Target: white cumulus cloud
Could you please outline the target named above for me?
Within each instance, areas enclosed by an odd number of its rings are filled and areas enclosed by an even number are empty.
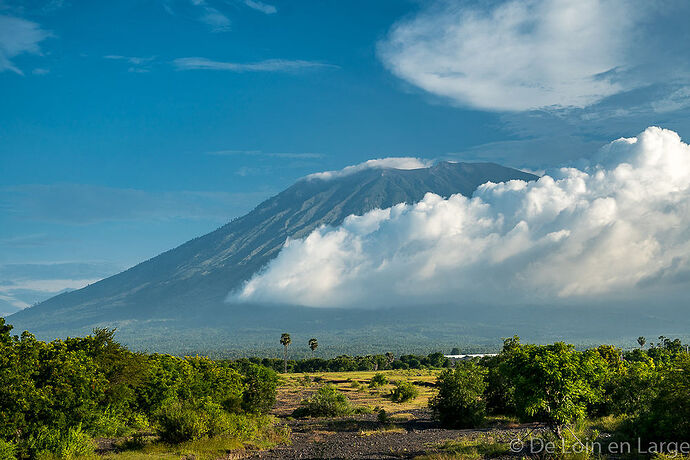
[[[368,169],[399,169],[406,170],[428,168],[433,163],[429,160],[411,157],[389,157],[380,159],[372,159],[356,165],[348,166],[340,170],[328,171],[310,174],[305,178],[309,180],[315,179],[326,180],[339,177],[343,177],[352,174]]]
[[[517,111],[553,107],[586,107],[612,95],[653,84],[665,84],[677,78],[688,80],[688,62],[678,44],[686,40],[687,28],[676,21],[673,16],[687,17],[687,3],[670,0],[666,2],[634,0],[507,0],[471,3],[463,1],[443,0],[429,3],[416,15],[394,24],[389,34],[379,45],[379,54],[387,68],[399,77],[433,94],[448,98],[457,103],[482,109]],[[681,53],[669,60],[676,51]]]
[[[607,145],[592,164],[581,169],[563,168],[532,182],[485,183],[469,198],[457,194],[446,199],[430,193],[418,204],[402,204],[347,218],[339,228],[321,227],[302,240],[288,240],[276,259],[237,292],[230,295],[230,301],[266,302],[322,307],[423,305],[433,303],[460,304],[491,301],[495,304],[539,304],[608,299],[623,301],[639,300],[645,293],[657,292],[659,302],[671,291],[687,292],[690,281],[690,147],[674,132],[651,126],[636,138],[622,138]]]

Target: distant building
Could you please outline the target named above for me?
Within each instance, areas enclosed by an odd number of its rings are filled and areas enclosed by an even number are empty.
[[[458,354],[456,355],[443,355],[447,358],[453,363],[459,361],[463,361],[470,360],[476,358],[488,357],[497,356],[497,354]]]

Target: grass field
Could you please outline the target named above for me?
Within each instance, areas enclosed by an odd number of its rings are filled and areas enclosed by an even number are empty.
[[[385,370],[383,371],[328,372],[281,374],[281,384],[278,389],[278,401],[274,410],[274,415],[285,416],[290,414],[299,406],[301,401],[307,398],[321,386],[327,384],[334,384],[339,391],[343,392],[355,407],[365,407],[370,409],[381,408],[387,412],[402,417],[406,411],[428,407],[428,400],[435,395],[434,383],[440,371],[436,370]],[[411,383],[419,390],[419,396],[412,400],[402,403],[393,402],[388,395],[398,381],[406,381]],[[382,386],[375,388],[370,388],[369,384],[373,376],[378,373],[385,375],[389,382]]]

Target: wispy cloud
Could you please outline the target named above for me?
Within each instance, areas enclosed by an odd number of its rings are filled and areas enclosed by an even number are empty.
[[[334,65],[315,61],[276,59],[271,59],[250,63],[246,63],[215,61],[210,59],[199,57],[176,58],[173,63],[178,70],[215,70],[235,72],[239,73],[246,72],[297,72],[307,70],[329,68],[340,68]]]
[[[106,55],[102,58],[109,60],[121,61],[125,62],[130,65],[127,71],[137,73],[146,73],[150,71],[156,59],[155,57],[137,57],[117,55]]]
[[[256,0],[245,0],[244,2],[246,6],[253,9],[261,12],[265,14],[274,14],[277,12],[277,8],[275,6]]]
[[[13,313],[41,301],[63,292],[81,288],[120,271],[124,268],[107,262],[48,262],[44,263],[0,264],[0,316]]]
[[[48,38],[51,34],[41,28],[39,24],[27,20],[12,16],[0,15],[0,72],[11,71],[20,75],[24,75],[23,71],[16,66],[11,60],[17,56],[24,54],[40,54],[40,50],[39,43]]]
[[[304,153],[295,153],[289,152],[285,153],[263,152],[260,150],[219,150],[215,151],[207,152],[208,155],[217,156],[257,156],[273,158],[298,159],[319,159],[325,157],[325,155],[321,153],[312,153],[308,152]]]
[[[232,21],[226,14],[205,0],[163,0],[162,5],[165,11],[169,14],[174,16],[180,14],[205,24],[213,33],[226,32],[231,30]]]
[[[225,32],[231,30],[231,21],[226,15],[217,9],[203,4],[203,13],[199,16],[199,20],[209,26],[212,32]]]

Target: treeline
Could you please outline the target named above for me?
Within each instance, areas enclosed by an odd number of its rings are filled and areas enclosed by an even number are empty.
[[[92,437],[110,437],[126,435],[146,430],[157,433],[161,440],[171,443],[216,436],[233,436],[246,441],[268,429],[271,422],[264,415],[274,405],[278,378],[273,370],[255,364],[219,362],[202,357],[179,358],[168,355],[135,353],[118,344],[113,338],[113,331],[102,329],[87,337],[41,342],[28,332],[11,336],[12,327],[0,318],[0,452],[0,458],[69,458],[92,453],[94,448]]]
[[[690,356],[682,342],[662,337],[649,349],[637,349],[625,352],[615,347],[606,345],[579,352],[573,346],[562,343],[547,345],[522,345],[517,337],[505,340],[503,349],[497,356],[459,363],[455,368],[442,371],[438,381],[439,394],[431,401],[431,408],[443,425],[457,427],[474,427],[482,424],[487,413],[514,416],[523,421],[539,421],[548,425],[559,438],[565,436],[564,427],[572,427],[582,420],[611,417],[619,421],[618,430],[628,438],[638,437],[646,442],[671,441],[690,441]]]
[[[390,353],[354,357],[346,355],[342,355],[332,359],[313,358],[297,360],[291,359],[287,360],[287,372],[293,373],[318,372],[373,371],[395,369],[431,369],[446,368],[452,365],[451,361],[438,351],[425,356],[408,354],[397,357]],[[242,358],[234,361],[227,361],[236,366],[243,367],[247,365],[260,365],[272,369],[277,372],[283,372],[284,360],[272,358]]]

